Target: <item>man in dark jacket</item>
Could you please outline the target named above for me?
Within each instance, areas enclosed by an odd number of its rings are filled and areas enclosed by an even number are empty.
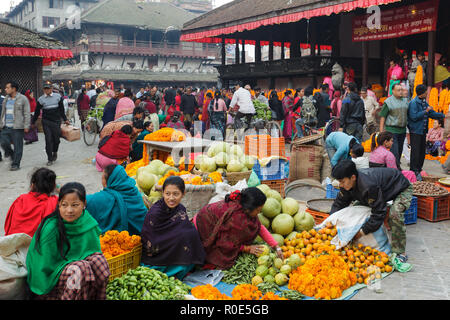
[[[59,93],[52,92],[51,84],[44,84],[44,94],[37,101],[37,106],[32,121],[32,125],[34,126],[42,109],[42,124],[45,137],[45,148],[48,159],[47,166],[53,165],[57,158],[57,154],[60,142],[61,132],[61,119],[64,119],[65,124],[69,125],[70,123],[67,118],[64,111],[63,98]]]
[[[343,101],[340,116],[340,121],[341,127],[340,131],[342,131],[357,138],[360,141],[362,141],[363,133],[363,127],[366,122],[364,102],[358,94],[356,84],[352,82],[348,84],[348,88],[349,92],[347,96]]]
[[[329,98],[329,85],[327,84],[322,84],[321,89],[321,91],[315,94],[314,97],[317,103],[316,108],[317,106],[318,127],[324,127],[326,124],[331,118],[330,113],[331,115],[331,107],[330,109],[331,102]]]
[[[181,99],[180,110],[183,114],[184,116],[184,120],[187,121],[192,122],[193,118],[193,114],[195,113],[195,109],[198,108],[197,100],[196,99],[194,95],[192,95],[192,88],[188,87],[185,94],[183,95]]]
[[[357,170],[355,163],[351,160],[342,160],[332,169],[332,176],[339,181],[340,187],[340,191],[332,207],[330,214],[334,213],[349,206],[355,200],[359,201],[361,205],[370,207],[373,210],[371,215],[353,239],[356,240],[363,236],[376,231],[383,225],[387,212],[387,202],[393,200],[393,204],[390,209],[389,218],[389,222],[392,232],[392,252],[396,255],[394,263],[394,266],[401,271],[409,271],[411,266],[403,265],[407,261],[406,250],[406,228],[404,222],[404,213],[410,207],[412,198],[413,188],[410,183],[399,170],[390,168],[374,168]]]
[[[417,96],[409,103],[408,110],[408,128],[410,132],[411,155],[410,162],[410,170],[414,172],[418,178],[423,167],[425,157],[426,145],[426,137],[428,130],[428,126],[429,118],[436,119],[445,119],[445,114],[435,112],[431,106],[426,102],[427,88],[425,85],[418,85],[416,88],[416,92]]]

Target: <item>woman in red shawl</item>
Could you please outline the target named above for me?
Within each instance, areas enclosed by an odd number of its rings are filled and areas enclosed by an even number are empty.
[[[38,134],[37,127],[30,127],[29,132],[24,135],[25,144],[30,144],[34,142],[38,141]],[[37,105],[36,100],[34,97],[34,93],[30,90],[25,91],[25,95],[28,99],[30,106],[30,111],[32,116],[33,116]]]
[[[286,90],[285,95],[285,96],[282,101],[282,106],[284,111],[285,117],[284,121],[283,134],[286,143],[290,143],[292,138],[293,129],[292,122],[294,102],[294,96],[291,90]]]
[[[19,196],[12,204],[7,214],[4,227],[6,236],[11,234],[20,233],[25,233],[32,237],[43,219],[54,211],[57,205],[58,197],[50,194],[55,190],[56,184],[56,173],[46,168],[40,168],[33,173],[30,184],[30,192]]]
[[[257,188],[252,187],[244,190],[242,192],[236,191],[231,194],[226,196],[225,200],[205,206],[200,211],[193,219],[194,224],[198,231],[206,252],[206,263],[221,269],[227,269],[233,266],[240,252],[248,252],[256,255],[262,252],[263,248],[252,244],[258,235],[272,247],[276,250],[279,257],[282,258],[282,252],[277,243],[265,227],[260,222],[258,216],[266,200],[264,193]]]
[[[128,160],[131,149],[131,135],[133,134],[133,130],[132,126],[128,125],[124,125],[121,129],[113,132],[112,135],[107,138],[106,137],[100,142],[99,146],[99,150],[96,156],[96,167],[99,172],[102,172],[108,165],[113,164],[120,164]]]
[[[205,130],[209,130],[210,126],[210,122],[208,108],[210,103],[213,98],[211,93],[209,91],[206,95],[206,99],[204,101],[202,109],[201,121],[203,122],[203,129]]]

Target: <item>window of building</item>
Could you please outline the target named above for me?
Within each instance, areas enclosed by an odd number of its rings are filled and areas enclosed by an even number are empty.
[[[34,0],[32,1],[31,2],[31,12],[34,12],[34,8],[35,4]]]
[[[63,7],[63,0],[49,0],[49,8],[62,9]]]
[[[135,68],[136,64],[137,63],[132,62],[134,63],[127,62],[129,63],[127,63],[130,68],[133,69]]]
[[[42,27],[45,28],[53,28],[59,25],[60,23],[60,18],[58,17],[50,17],[42,16],[43,20]]]
[[[31,29],[34,30],[35,30],[35,22],[36,18],[33,18],[31,22]]]
[[[177,70],[178,70],[178,64],[170,64],[170,69]]]

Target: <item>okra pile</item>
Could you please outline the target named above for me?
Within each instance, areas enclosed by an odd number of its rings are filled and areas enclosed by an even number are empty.
[[[185,295],[189,293],[192,288],[173,277],[168,277],[165,273],[145,267],[141,266],[129,271],[121,277],[113,280],[108,284],[106,292],[107,294],[107,300],[183,300]]]

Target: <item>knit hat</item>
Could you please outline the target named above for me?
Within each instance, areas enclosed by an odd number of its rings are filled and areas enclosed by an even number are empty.
[[[419,96],[423,94],[427,91],[427,89],[425,85],[421,84],[422,85],[418,85],[416,88],[416,92],[417,96]]]

